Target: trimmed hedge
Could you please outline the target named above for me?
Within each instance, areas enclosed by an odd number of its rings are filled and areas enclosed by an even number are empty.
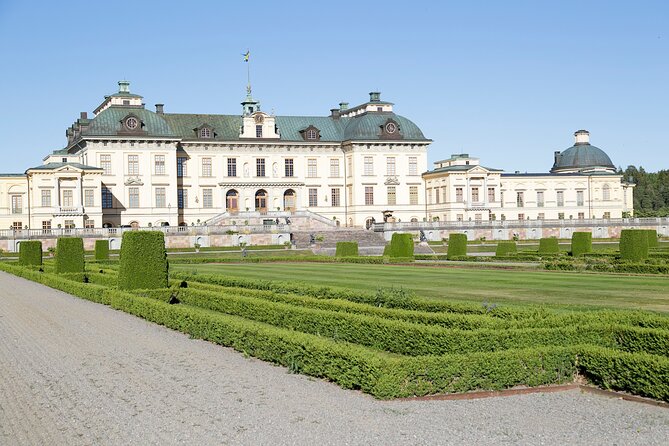
[[[623,229],[621,232],[619,247],[622,260],[635,261],[639,261],[648,258],[648,246],[649,234],[647,230],[641,230]]]
[[[498,241],[495,254],[496,257],[506,256],[517,253],[517,247],[515,241]]]
[[[572,256],[576,257],[581,255],[592,251],[592,232],[575,232],[572,234],[571,247]]]
[[[648,247],[651,248],[655,248],[659,247],[659,243],[656,229],[647,229],[643,231],[645,231],[647,235],[648,241]]]
[[[84,258],[83,238],[59,237],[57,241],[55,263],[55,272],[58,273],[84,272],[85,267]]]
[[[139,289],[166,288],[168,283],[168,265],[165,245],[164,234],[158,231],[130,231],[124,233],[120,252],[118,285],[120,289],[132,290]]]
[[[336,250],[335,257],[354,257],[358,256],[358,243],[355,241],[349,242],[344,241],[340,242],[337,242],[336,246]]]
[[[42,245],[41,241],[33,240],[27,240],[19,243],[19,265],[42,265]]]
[[[538,251],[539,254],[548,254],[559,253],[559,243],[558,239],[554,237],[548,238],[541,238],[539,242],[539,246]]]
[[[395,233],[392,235],[391,242],[386,247],[383,254],[384,256],[406,258],[414,256],[414,244],[412,235],[405,233]]]
[[[449,236],[447,256],[447,259],[452,259],[455,257],[467,256],[467,234],[451,233]]]
[[[95,245],[95,257],[94,255],[95,260],[109,260],[109,241],[105,239],[106,240],[96,240]]]

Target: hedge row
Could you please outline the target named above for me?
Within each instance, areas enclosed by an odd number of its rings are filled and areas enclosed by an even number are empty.
[[[414,253],[414,244],[412,235],[405,233],[393,233],[391,241],[384,249],[384,256],[399,258],[406,258],[413,257]]]
[[[574,232],[572,235],[571,248],[572,256],[577,257],[592,251],[592,234],[589,232]]]
[[[648,257],[649,239],[649,234],[647,230],[641,230],[623,229],[621,232],[619,247],[621,259],[632,261],[639,261]]]
[[[337,242],[336,246],[336,250],[335,257],[354,257],[358,256],[358,243],[354,241],[349,242],[344,241],[340,242]]]
[[[168,265],[165,245],[164,234],[158,231],[132,231],[123,233],[119,264],[119,288],[128,290],[142,288],[162,288],[167,286],[168,276]]]
[[[559,247],[559,243],[558,239],[554,237],[548,238],[540,238],[539,243],[538,254],[547,254],[558,253],[560,252]]]
[[[57,240],[55,268],[56,273],[83,272],[85,267],[84,258],[83,239],[81,238],[60,237]]]
[[[19,264],[24,265],[42,265],[42,245],[41,241],[35,240],[27,240],[19,243]]]
[[[467,255],[467,234],[449,233],[449,238],[447,256],[449,260],[455,259],[456,257],[465,256]]]
[[[506,256],[517,253],[517,247],[515,241],[498,241],[496,249],[495,256],[500,257]]]

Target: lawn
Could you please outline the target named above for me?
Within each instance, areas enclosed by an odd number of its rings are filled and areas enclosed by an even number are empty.
[[[586,306],[597,308],[616,308],[639,309],[669,312],[669,277],[663,276],[534,271],[491,270],[479,268],[461,268],[387,265],[370,265],[294,263],[263,263],[259,264],[204,264],[172,265],[171,271],[213,273],[245,278],[288,281],[297,280],[310,283],[373,291],[379,287],[393,286],[413,290],[417,295],[433,299],[449,299],[496,303],[536,303],[553,305]]]

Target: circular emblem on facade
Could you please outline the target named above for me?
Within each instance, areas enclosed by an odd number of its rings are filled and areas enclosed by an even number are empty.
[[[264,121],[264,116],[261,114],[257,114],[254,118],[256,124],[262,124]]]
[[[395,133],[397,129],[397,125],[396,124],[392,122],[388,122],[385,126],[385,129],[387,133],[391,134]]]
[[[136,118],[132,117],[128,117],[125,121],[125,124],[128,129],[132,130],[136,129],[138,125],[138,121]]]

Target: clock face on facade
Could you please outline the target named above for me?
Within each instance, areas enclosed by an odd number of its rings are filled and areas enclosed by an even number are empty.
[[[125,124],[128,129],[133,130],[137,128],[138,124],[138,123],[137,119],[133,117],[130,117],[125,120]]]
[[[390,122],[385,125],[385,129],[387,133],[391,134],[395,133],[397,129],[397,125],[395,123],[391,122]]]

